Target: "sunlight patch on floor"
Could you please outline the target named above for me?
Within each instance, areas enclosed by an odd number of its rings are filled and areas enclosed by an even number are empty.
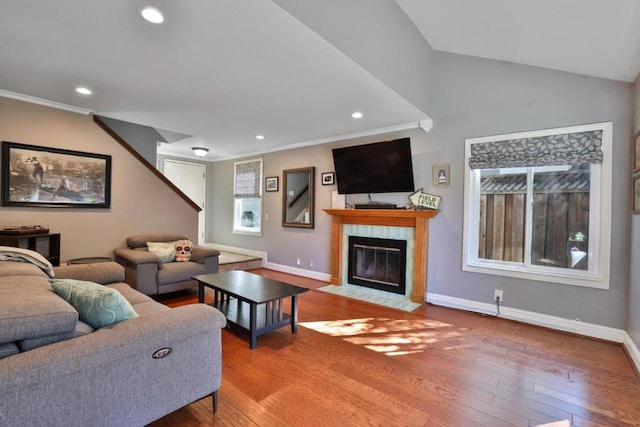
[[[454,326],[443,322],[424,319],[413,320],[381,318],[359,318],[331,321],[309,322],[301,322],[299,325],[330,336],[341,337],[347,342],[364,347],[373,351],[391,356],[395,356],[421,352],[433,344],[443,340],[457,339],[462,336],[462,330],[453,330]]]

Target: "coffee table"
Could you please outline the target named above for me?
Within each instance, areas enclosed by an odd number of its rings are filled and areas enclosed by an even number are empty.
[[[221,311],[230,323],[249,331],[250,335],[249,345],[252,350],[256,347],[258,336],[285,326],[290,325],[292,333],[296,333],[298,320],[297,303],[298,294],[306,292],[307,288],[297,286],[266,278],[255,274],[240,270],[234,270],[225,272],[200,275],[192,277],[198,282],[198,303],[204,303],[204,287],[214,290],[214,301],[211,305]],[[291,314],[283,313],[283,299],[291,296]]]

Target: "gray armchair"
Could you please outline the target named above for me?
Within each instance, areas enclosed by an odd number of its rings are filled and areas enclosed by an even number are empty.
[[[125,282],[139,291],[147,295],[155,295],[187,289],[197,286],[197,282],[191,279],[192,276],[210,273],[218,272],[218,260],[220,252],[217,250],[200,246],[194,246],[191,252],[190,260],[186,262],[165,262],[158,254],[148,251],[147,242],[174,242],[187,239],[183,236],[172,234],[153,234],[151,235],[138,235],[127,238],[127,248],[118,248],[114,250],[115,260],[125,268]]]

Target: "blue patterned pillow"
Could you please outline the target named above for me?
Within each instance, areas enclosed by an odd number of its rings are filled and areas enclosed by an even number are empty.
[[[78,311],[80,320],[90,325],[96,329],[123,321],[132,318],[139,316],[128,301],[117,290],[96,283],[71,279],[50,279],[51,286],[58,295],[64,299]]]

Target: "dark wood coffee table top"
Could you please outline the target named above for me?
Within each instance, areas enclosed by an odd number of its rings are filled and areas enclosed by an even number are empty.
[[[195,276],[194,279],[205,284],[216,288],[231,296],[247,301],[259,304],[299,294],[307,291],[309,289],[266,278],[255,274],[240,270],[233,270],[220,273],[213,273]]]

